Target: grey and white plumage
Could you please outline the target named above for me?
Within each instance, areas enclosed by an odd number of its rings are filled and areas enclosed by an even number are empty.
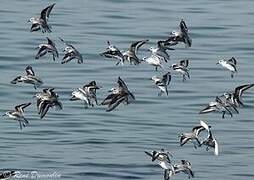
[[[202,120],[202,126],[208,131],[208,135],[206,139],[200,143],[202,144],[200,145],[205,145],[206,147],[207,152],[210,149],[208,148],[212,148],[214,149],[214,153],[217,157],[219,154],[219,146],[217,141],[213,135],[211,130],[211,126],[209,126],[204,122]]]
[[[129,90],[125,82],[119,77],[117,82],[118,86],[114,88],[113,88],[109,91],[110,93],[103,101],[101,104],[102,105],[108,105],[107,112],[111,111],[116,108],[116,107],[122,103],[124,103],[129,104],[130,100],[135,100],[135,96]]]
[[[164,47],[164,41],[159,41],[157,42],[157,46],[156,48],[154,47],[149,48],[150,52],[151,50],[152,55],[154,55],[160,58],[166,62],[168,62],[170,60],[170,56],[167,52],[167,50],[174,50],[174,49],[166,47],[165,45]]]
[[[194,177],[194,173],[192,169],[192,165],[191,165],[190,161],[186,160],[181,160],[181,163],[180,164],[176,164],[172,167],[174,167],[174,174],[177,174],[182,172],[188,175],[188,178]]]
[[[237,107],[242,106],[244,106],[243,102],[241,101],[241,97],[244,91],[245,91],[253,87],[254,85],[254,84],[247,84],[243,85],[236,87],[234,91],[232,92],[228,92],[224,93],[224,97],[229,101],[229,103],[233,104]]]
[[[166,150],[162,149],[158,151],[153,151],[151,152],[145,151],[146,154],[151,157],[151,160],[154,161],[158,160],[159,161],[165,161],[169,163],[171,163],[171,161],[170,157],[173,157],[172,153],[168,152],[170,151],[164,151]]]
[[[43,81],[37,76],[35,74],[31,66],[27,66],[25,69],[26,73],[26,75],[22,75],[18,76],[10,82],[13,84],[16,84],[20,82],[26,83],[29,84],[33,84],[35,89],[42,85],[43,83]]]
[[[167,87],[169,84],[171,80],[171,75],[169,71],[168,73],[164,74],[162,78],[156,77],[158,76],[153,76],[152,79],[157,87],[161,90],[160,91],[158,94],[158,96],[160,96],[164,93],[166,93],[168,96],[168,91]]]
[[[205,129],[202,125],[202,121],[200,121],[200,125],[193,127],[191,132],[185,133],[180,134],[180,146],[182,146],[188,142],[189,141],[191,141],[193,144],[195,149],[198,148],[196,147],[201,145],[200,139],[199,141],[198,136],[202,131],[206,130]]]
[[[39,50],[35,57],[35,59],[38,59],[43,56],[47,54],[47,53],[51,53],[54,61],[55,61],[55,59],[59,57],[59,54],[54,42],[50,39],[47,37],[46,36],[47,42],[48,43],[45,43],[39,44],[38,49],[39,47]]]
[[[219,60],[217,64],[219,64],[223,67],[231,72],[231,78],[233,78],[235,73],[237,73],[237,66],[236,68],[237,63],[236,59],[233,57],[229,59],[225,59]]]
[[[118,60],[119,61],[115,64],[118,65],[121,63],[123,66],[124,62],[124,57],[122,53],[117,47],[113,45],[108,41],[107,42],[108,46],[104,52],[100,53],[100,55],[105,57],[108,58],[113,58]]]
[[[169,179],[174,173],[174,168],[172,164],[171,163],[170,157],[174,157],[173,156],[170,152],[166,151],[163,149],[159,150],[161,151],[154,151],[150,152],[146,151],[144,152],[151,158],[152,162],[154,162],[158,164],[164,171],[164,180],[169,180]]]
[[[149,41],[150,40],[139,40],[141,41],[137,41],[132,43],[131,44],[128,50],[123,53],[123,57],[124,61],[130,62],[130,64],[132,64],[137,65],[141,63],[141,60],[137,57],[137,53],[140,47]]]
[[[39,113],[41,120],[46,115],[50,107],[56,107],[58,109],[63,109],[62,104],[59,100],[58,98],[59,98],[58,94],[54,92],[54,88],[49,88],[51,89],[43,89],[43,92],[38,93],[37,92],[35,96],[37,100],[37,105],[38,115]]]
[[[84,63],[83,62],[83,58],[79,51],[72,45],[71,44],[66,42],[61,38],[59,38],[66,46],[63,52],[65,53],[64,57],[62,59],[61,65],[62,64],[66,63],[74,59],[77,59],[78,60],[78,64]]]
[[[71,101],[80,100],[84,102],[85,103],[85,107],[92,106],[94,106],[93,101],[95,101],[96,105],[98,105],[97,100],[96,94],[96,90],[100,88],[97,86],[95,81],[91,81],[90,83],[86,84],[81,88],[78,88],[72,92],[72,95],[70,99]]]
[[[189,70],[188,68],[189,64],[189,60],[181,60],[177,65],[176,63],[171,65],[171,67],[174,71],[178,72],[182,75],[183,79],[184,82],[186,79],[187,76],[190,80]]]
[[[161,62],[161,58],[153,54],[152,54],[148,57],[144,57],[143,60],[144,61],[148,63],[150,65],[154,66],[156,71],[157,71],[159,66],[161,68],[164,69],[162,63]]]
[[[216,97],[215,101],[210,102],[206,107],[199,112],[199,114],[203,114],[213,112],[222,112],[222,118],[226,118],[225,117],[226,112],[228,114],[232,117],[233,115],[231,111],[227,108],[219,97]]]
[[[15,106],[15,110],[13,110],[5,112],[6,113],[2,115],[4,116],[8,116],[10,118],[19,122],[20,128],[22,131],[22,127],[26,127],[29,123],[29,122],[24,116],[24,109],[30,105],[32,104],[30,103],[25,103],[23,104],[22,104]]]
[[[189,31],[185,22],[182,18],[179,25],[179,27],[180,31],[172,31],[169,38],[168,37],[168,41],[171,41],[176,43],[177,44],[179,42],[183,42],[186,46],[187,47],[191,47],[192,45],[192,40],[189,34]]]
[[[6,180],[16,175],[18,173],[16,171],[12,170],[5,170],[5,171],[0,173],[0,179],[2,179]]]
[[[48,20],[50,13],[55,5],[55,3],[53,4],[48,6],[44,9],[41,12],[40,17],[33,17],[28,20],[28,22],[32,23],[31,29],[30,30],[31,32],[35,31],[42,30],[43,33],[47,32],[51,32],[51,27],[48,23]]]

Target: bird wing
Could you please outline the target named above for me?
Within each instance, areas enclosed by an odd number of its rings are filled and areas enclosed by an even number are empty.
[[[128,88],[125,82],[119,77],[118,76],[118,81],[117,82],[120,88],[123,88],[124,90],[128,90]]]
[[[41,11],[41,19],[45,20],[43,21],[47,20],[48,17],[49,19],[49,15],[55,4],[56,3],[53,4],[48,6],[44,9]]]
[[[150,40],[141,40],[139,41],[133,42],[130,46],[129,51],[131,51],[135,53],[137,53],[138,49],[144,44]]]
[[[184,20],[182,18],[179,25],[181,31],[183,32],[184,31],[188,32],[188,29],[186,24]]]
[[[113,110],[114,109],[125,100],[126,100],[126,96],[118,96],[120,97],[116,97],[114,100],[113,98],[109,105],[107,110],[105,111],[109,112]]]
[[[182,66],[187,68],[189,64],[189,60],[181,60],[179,64]]]
[[[42,108],[41,114],[40,112],[40,117],[41,119],[45,116],[48,111],[50,107],[51,107],[53,106],[49,103],[44,103],[44,106],[40,108]]]
[[[228,60],[227,61],[228,63],[236,65],[237,64],[237,60],[233,57]]]
[[[29,107],[27,106],[31,105],[30,101],[29,103],[26,103],[15,106],[15,110],[17,111],[21,111],[19,112],[24,113],[24,108]]]
[[[35,57],[35,59],[38,59],[43,56],[47,53],[47,47],[43,45],[43,47],[42,45]]]
[[[35,76],[35,74],[31,66],[27,66],[25,70],[27,74],[28,75]]]
[[[46,38],[47,40],[49,45],[53,45],[51,46],[55,47],[55,43],[50,39],[47,37]]]
[[[239,86],[235,88],[235,94],[238,98],[241,97],[243,92],[248,89],[254,86],[254,84],[249,84],[245,85]]]
[[[167,72],[164,76],[163,74],[162,83],[164,83],[166,85],[168,85],[169,84],[171,80],[171,75],[169,71],[168,74]]]
[[[182,146],[187,143],[190,139],[190,138],[183,136],[181,136],[180,141],[180,146]]]
[[[214,154],[217,156],[219,155],[219,147],[216,139],[213,139],[213,140],[215,144]]]

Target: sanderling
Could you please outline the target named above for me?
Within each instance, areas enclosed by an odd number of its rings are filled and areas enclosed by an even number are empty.
[[[160,91],[158,94],[158,96],[160,96],[164,93],[166,93],[168,96],[168,91],[167,87],[169,84],[171,80],[171,75],[169,71],[168,73],[164,74],[162,78],[162,79],[156,76],[153,76],[152,79],[157,87],[161,90]]]
[[[118,86],[118,87],[113,88],[109,91],[110,93],[103,101],[101,104],[102,105],[108,105],[107,112],[111,111],[117,107],[117,106],[123,102],[126,102],[124,103],[129,104],[129,100],[135,100],[135,96],[130,92],[127,86],[123,80],[119,77],[118,78],[118,82],[117,80]]]
[[[190,140],[191,140],[195,148],[197,148],[197,144],[199,147],[201,144],[199,139],[198,138],[199,134],[203,131],[207,129],[203,126],[203,121],[200,121],[200,125],[198,125],[192,128],[192,132],[186,133],[182,133],[180,136],[180,146],[182,146]]]
[[[172,167],[174,167],[174,174],[176,174],[182,172],[188,175],[188,178],[194,177],[194,172],[192,171],[192,167],[190,161],[186,160],[181,160],[181,164],[176,164]]]
[[[21,82],[29,84],[33,84],[35,89],[43,84],[43,82],[40,78],[36,76],[31,66],[27,66],[25,69],[26,73],[26,75],[17,76],[17,77],[10,82],[13,84],[15,84]]]
[[[79,51],[72,45],[71,44],[66,42],[61,38],[59,38],[66,46],[63,52],[65,52],[65,54],[62,60],[61,64],[67,63],[68,62],[72,60],[72,59],[76,59],[78,60],[78,64],[84,63],[83,62],[83,58]]]
[[[153,54],[152,54],[148,57],[144,57],[142,60],[153,66],[154,66],[156,71],[158,70],[158,67],[161,67],[159,68],[164,69],[162,63],[161,62],[161,58]]]
[[[224,93],[224,95],[227,99],[231,103],[238,107],[241,105],[241,106],[245,106],[244,105],[241,100],[240,100],[243,93],[245,91],[250,88],[254,86],[254,84],[245,84],[247,85],[242,85],[235,88],[234,92],[228,92]]]
[[[199,112],[199,114],[203,114],[213,112],[222,112],[222,118],[225,118],[225,114],[228,113],[231,117],[233,116],[231,111],[227,108],[219,97],[216,97],[215,101],[210,102],[207,106],[208,107],[206,107]]]
[[[50,13],[53,8],[55,4],[55,3],[51,5],[50,5],[41,11],[41,13],[40,17],[33,17],[28,20],[28,22],[32,23],[31,29],[30,30],[31,32],[40,30],[41,29],[43,33],[46,32],[51,32],[51,28],[47,21],[49,17]]]
[[[59,56],[58,53],[57,49],[54,42],[50,39],[47,36],[46,38],[48,42],[47,44],[43,43],[38,45],[39,50],[35,57],[35,59],[39,59],[41,57],[45,55],[49,52],[50,53],[52,53],[53,59],[55,62],[55,58]]]
[[[204,122],[202,120],[202,126],[208,131],[208,135],[206,139],[200,143],[202,144],[200,145],[204,145],[207,146],[206,149],[208,151],[210,147],[214,148],[214,153],[217,157],[219,154],[219,149],[217,140],[216,140],[212,134],[211,130],[211,126],[209,126]]]
[[[7,116],[12,119],[15,120],[17,120],[19,122],[20,128],[22,131],[22,127],[26,127],[29,123],[29,122],[24,116],[24,108],[28,107],[28,106],[32,104],[30,103],[25,103],[23,104],[22,104],[15,106],[15,110],[8,111],[4,114],[3,115],[3,116]]]
[[[168,40],[170,43],[170,41],[177,42],[183,42],[186,46],[187,47],[191,47],[192,43],[192,39],[190,38],[189,31],[185,22],[182,18],[179,25],[180,31],[172,31]]]
[[[157,42],[157,46],[156,48],[154,47],[149,48],[149,49],[152,53],[153,55],[157,56],[162,59],[166,62],[168,62],[169,59],[170,61],[170,57],[168,53],[167,54],[167,50],[174,50],[174,49],[167,47],[164,46],[164,41],[159,41]]]
[[[131,64],[138,65],[141,61],[137,56],[137,52],[141,46],[149,41],[150,40],[139,40],[141,41],[137,41],[132,43],[127,51],[123,53],[124,62],[125,61],[131,62],[129,63]]]
[[[80,100],[85,102],[85,107],[92,106],[94,106],[95,105],[91,102],[94,101],[95,101],[96,105],[98,105],[97,100],[96,94],[96,90],[100,88],[97,86],[95,81],[91,81],[90,83],[86,84],[81,88],[78,88],[72,92],[72,97],[70,99],[71,101]]]
[[[218,61],[217,64],[219,64],[230,71],[231,73],[231,78],[233,78],[235,73],[237,73],[236,65],[237,63],[236,59],[233,57],[227,60],[223,59]]]
[[[186,80],[186,76],[190,79],[189,71],[188,67],[189,63],[189,60],[182,60],[178,63],[180,64],[173,64],[172,63],[171,68],[173,68],[173,70],[180,73],[181,75],[182,73],[183,79],[184,82]]]
[[[54,107],[54,106],[58,109],[62,109],[62,104],[58,99],[58,94],[54,92],[54,88],[50,88],[52,89],[43,89],[43,92],[39,93],[36,93],[35,97],[37,98],[37,104],[38,114],[40,114],[40,118],[42,119],[46,114],[48,111],[50,107]]]
[[[153,161],[157,160],[162,161],[168,161],[166,162],[171,163],[170,157],[173,157],[172,153],[168,152],[170,151],[164,151],[166,150],[162,149],[159,151],[152,151],[151,153],[146,151],[144,152],[153,159],[151,160]]]
[[[114,58],[118,60],[119,61],[115,64],[118,65],[119,65],[120,62],[123,66],[124,62],[124,58],[122,53],[116,46],[112,45],[111,44],[108,40],[107,42],[108,46],[104,52],[100,53],[100,55],[105,57],[108,58]]]

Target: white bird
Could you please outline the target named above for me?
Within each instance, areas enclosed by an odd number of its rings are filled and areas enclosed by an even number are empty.
[[[219,64],[226,69],[228,69],[231,73],[231,78],[233,78],[235,73],[237,73],[237,69],[236,66],[237,62],[235,58],[233,57],[227,60],[223,59],[218,61],[217,64]]]
[[[167,54],[167,50],[174,50],[174,49],[167,47],[164,46],[164,41],[158,41],[157,43],[157,47],[155,48],[156,47],[151,47],[149,50],[151,51],[153,55],[157,56],[162,59],[166,62],[168,62],[169,59],[170,61],[170,57],[168,53]]]
[[[179,42],[183,42],[186,46],[187,47],[191,47],[192,43],[192,39],[190,38],[189,31],[185,22],[182,18],[179,25],[180,31],[172,31],[170,36],[167,41],[174,45],[178,43]],[[171,43],[174,42],[176,43]]]
[[[150,54],[152,55],[148,57],[144,57],[143,60],[144,61],[153,66],[155,66],[155,70],[157,71],[159,66],[160,68],[164,69],[162,63],[161,62],[161,58],[153,54]]]
[[[26,83],[29,84],[33,84],[35,89],[42,85],[43,83],[43,81],[37,76],[35,74],[31,66],[27,66],[25,70],[26,71],[26,75],[22,75],[18,76],[10,82],[13,84],[16,84],[20,82]]]
[[[208,135],[206,139],[200,143],[202,144],[200,145],[204,145],[207,146],[206,149],[208,151],[210,147],[214,148],[214,153],[217,157],[219,154],[219,146],[217,141],[214,137],[211,131],[211,126],[208,126],[204,121],[200,121],[200,124],[208,131]]]
[[[51,28],[47,21],[49,17],[50,13],[53,8],[55,4],[55,3],[51,5],[50,5],[41,11],[41,13],[40,17],[33,17],[28,20],[28,22],[32,23],[31,29],[30,30],[31,32],[40,30],[41,29],[43,33],[47,32],[51,32]]]
[[[153,76],[152,79],[157,87],[161,90],[160,91],[158,94],[158,96],[160,96],[164,93],[166,93],[168,96],[168,91],[167,87],[169,84],[171,80],[171,75],[169,71],[168,73],[167,73],[164,75],[163,75],[162,79],[156,76]]]
[[[171,69],[172,67],[174,71],[178,72],[182,75],[183,79],[184,82],[186,80],[186,76],[190,79],[189,71],[188,67],[189,63],[189,60],[181,60],[177,65],[176,63],[171,65]]]
[[[66,46],[63,52],[65,52],[65,54],[62,60],[61,64],[67,63],[68,62],[72,60],[72,59],[76,59],[78,60],[78,64],[84,63],[83,62],[83,58],[81,54],[74,46],[69,43],[65,42],[62,38],[59,38]]]
[[[26,127],[29,123],[29,122],[24,116],[24,109],[30,105],[32,104],[30,103],[26,103],[22,104],[15,106],[15,110],[8,111],[4,114],[3,115],[3,116],[7,116],[12,119],[15,120],[17,120],[19,122],[20,128],[22,131],[22,127]]]
[[[56,57],[58,58],[59,57],[57,49],[54,42],[50,39],[47,37],[46,36],[47,42],[48,40],[47,44],[45,43],[39,44],[38,49],[39,47],[39,50],[35,57],[35,59],[38,59],[43,56],[47,54],[47,53],[51,53],[53,57],[54,62]]]

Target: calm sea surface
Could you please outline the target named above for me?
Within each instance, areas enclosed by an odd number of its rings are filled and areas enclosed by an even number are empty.
[[[254,1],[200,0],[193,1],[151,0],[136,1],[132,0],[77,0],[73,1],[63,0],[54,1],[16,0],[2,0],[0,10],[0,110],[2,114],[16,105],[26,102],[33,102],[32,106],[26,109],[26,116],[30,121],[30,125],[21,131],[17,123],[1,116],[0,129],[0,170],[11,169],[18,170],[23,174],[35,171],[42,174],[59,173],[62,179],[109,180],[129,179],[156,180],[163,180],[163,171],[146,157],[143,150],[153,150],[164,148],[174,153],[174,162],[184,159],[191,160],[197,180],[227,179],[236,180],[242,179],[249,180],[254,179],[254,137],[254,105],[254,89],[248,91],[243,97],[246,107],[240,109],[240,114],[221,120],[221,114],[198,115],[199,111],[216,96],[241,84],[253,83],[254,61]],[[144,50],[156,45],[157,40],[165,39],[172,30],[177,30],[181,18],[185,19],[193,39],[193,47],[187,49],[181,44],[171,53],[171,61],[163,66],[169,70],[170,65],[184,58],[189,58],[191,79],[183,83],[181,77],[174,73],[169,90],[169,95],[158,97],[156,88],[150,78],[154,75],[163,75],[163,70],[155,72],[153,67],[144,63],[138,66],[127,65],[115,66],[116,61],[97,55],[106,48],[108,40],[121,49],[126,50],[131,42],[142,39],[150,39],[149,43],[145,45],[139,56],[141,58],[150,54]],[[113,112],[105,112],[105,107],[84,108],[82,102],[69,102],[71,91],[94,79],[102,87],[97,96],[101,102],[109,89],[114,86],[119,75],[124,79],[136,97],[136,101],[128,106],[121,105]],[[220,146],[220,156],[215,157],[212,152],[206,152],[204,148],[195,150],[191,143],[179,148],[178,135],[182,132],[187,132],[201,120],[208,122],[212,127]],[[73,44],[82,54],[85,60],[84,64],[78,65],[75,61],[61,65],[59,58],[55,63],[49,55],[38,60],[34,59],[38,44],[46,41],[46,35],[55,41],[61,57],[64,46],[57,38],[61,37]],[[33,95],[47,87],[54,87],[59,95],[64,107],[62,111],[51,109],[43,120],[39,120]],[[53,2],[57,2],[49,19],[53,33],[43,34],[39,32],[29,32],[30,24],[26,22],[30,17],[38,15],[42,9]],[[24,68],[30,64],[37,75],[46,83],[36,91],[31,85],[23,84],[13,85],[9,82],[18,75],[24,73]],[[239,73],[232,80],[229,73],[216,64],[219,59],[233,56],[238,60]],[[182,174],[171,178],[176,180],[187,179],[186,175]]]

